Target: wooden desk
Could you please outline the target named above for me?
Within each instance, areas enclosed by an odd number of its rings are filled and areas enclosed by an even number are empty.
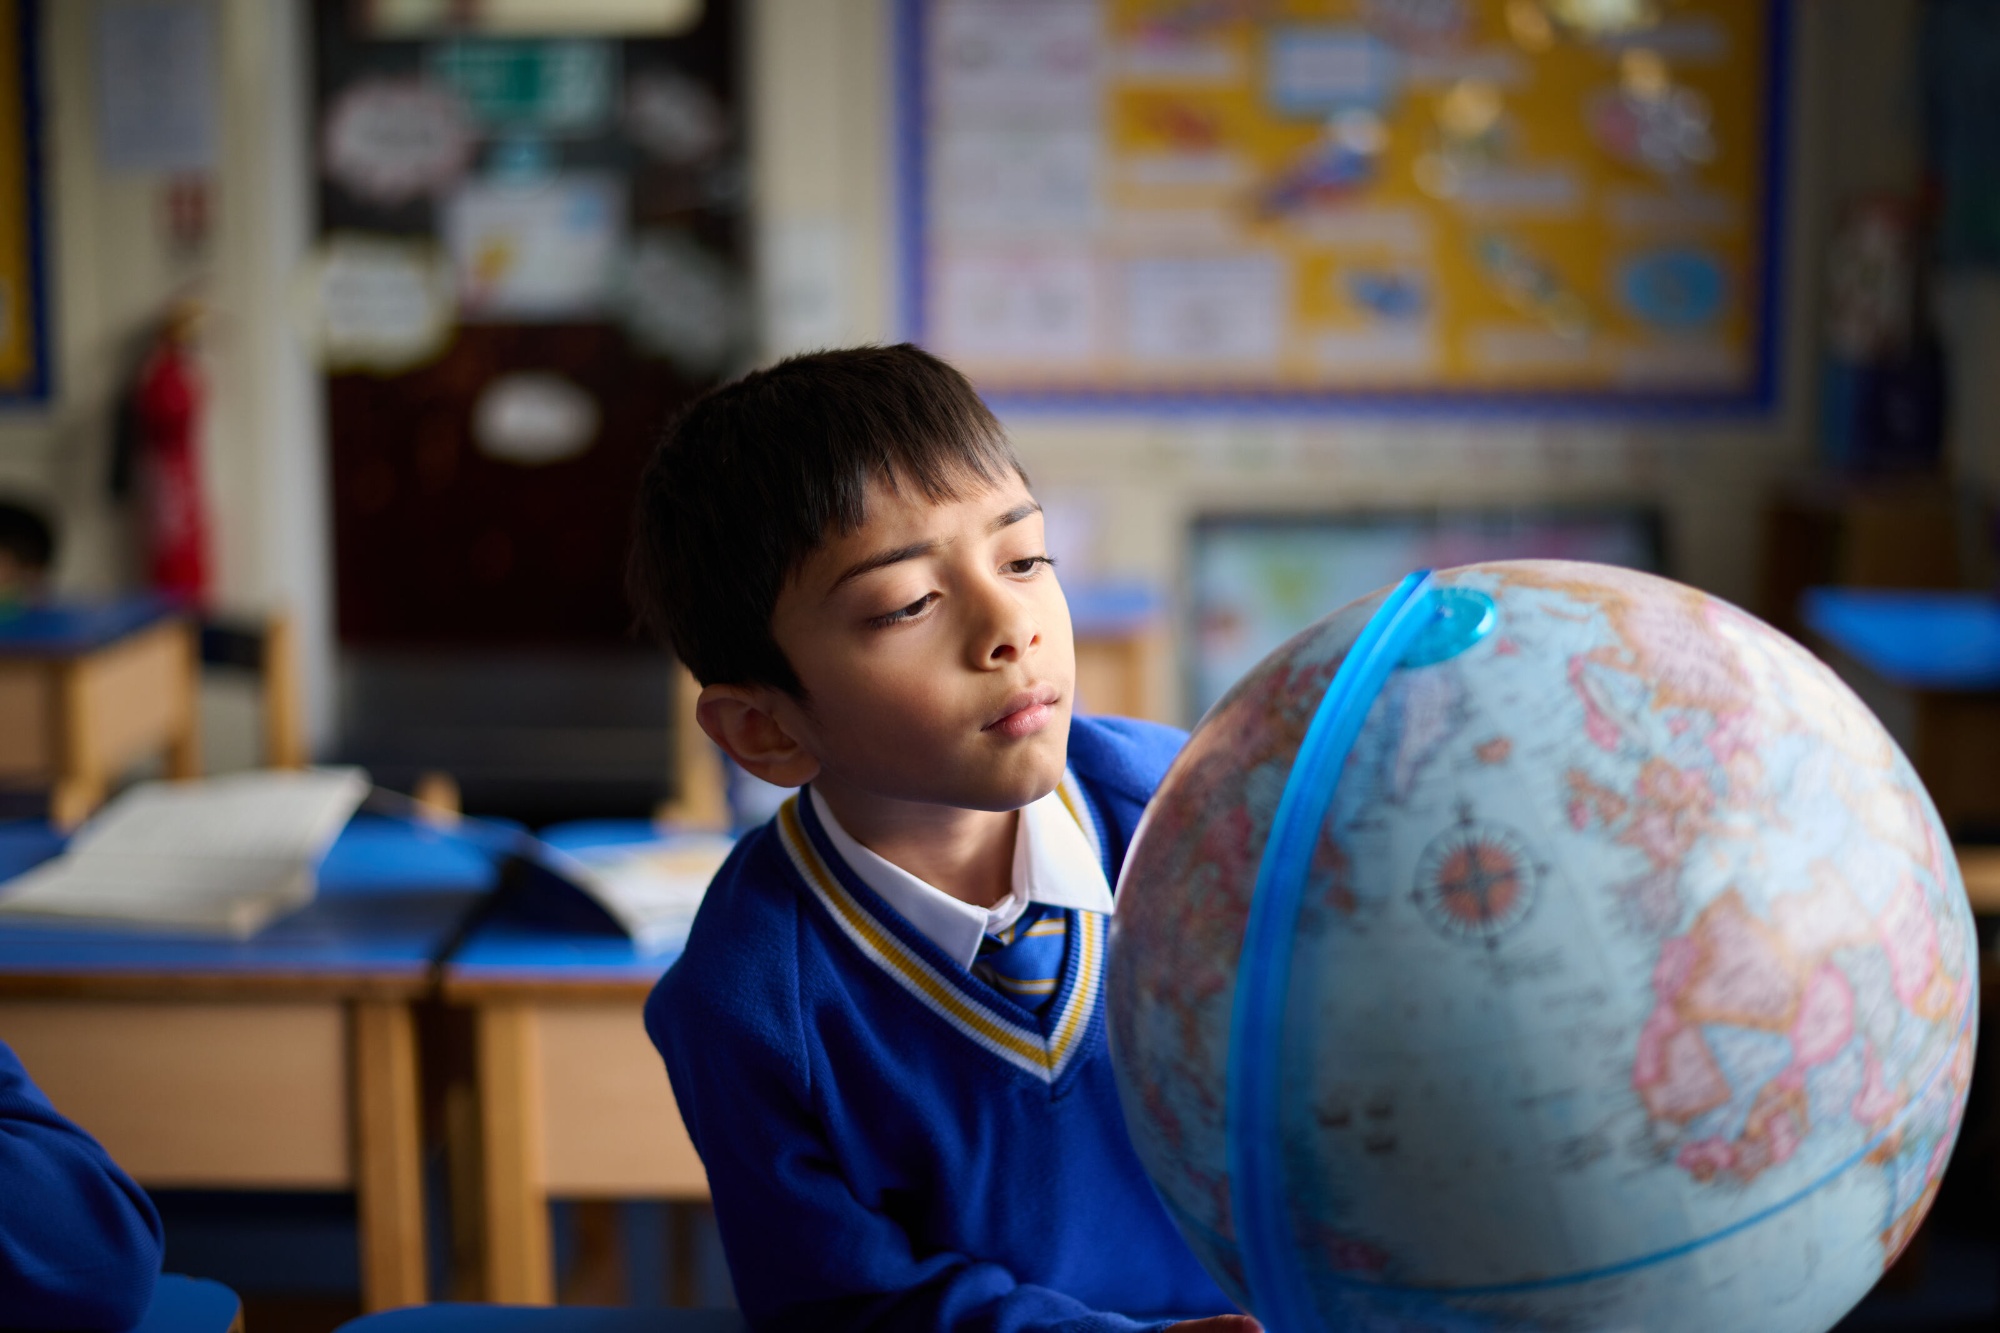
[[[705,1173],[681,1122],[662,1062],[643,1030],[642,1003],[671,959],[636,957],[625,940],[608,938],[562,942],[497,927],[479,933],[447,968],[443,990],[446,1002],[471,1010],[476,1036],[479,1160],[466,1166],[477,1173],[484,1300],[534,1304],[553,1301],[554,1275],[547,1205],[555,1197],[705,1202],[709,1196]]]
[[[443,978],[443,999],[470,1012],[475,1033],[478,1154],[455,1169],[477,1179],[466,1195],[478,1198],[484,1300],[545,1305],[555,1296],[548,1205],[550,1198],[651,1199],[700,1204],[710,1198],[705,1173],[681,1122],[664,1067],[643,1028],[643,1001],[676,955],[638,955],[622,935],[559,934],[499,919],[476,930],[447,963]],[[623,830],[579,838],[566,845],[646,840],[654,835],[649,825],[631,821]]]
[[[139,760],[164,750],[169,777],[194,777],[199,771],[198,704],[198,643],[193,626],[157,599],[141,598],[100,605],[34,608],[0,622],[0,782],[49,784],[52,817],[60,827],[73,827],[103,801],[113,780]]]
[[[0,931],[0,1031],[56,1105],[95,1135],[143,1185],[160,1188],[354,1190],[358,1201],[364,1307],[374,1311],[427,1299],[420,1150],[418,1062],[412,1004],[430,991],[433,958],[494,875],[487,860],[424,830],[364,816],[351,823],[323,863],[316,902],[244,942],[58,926],[10,925]],[[49,834],[16,827],[0,830],[0,878],[12,874],[59,845]]]

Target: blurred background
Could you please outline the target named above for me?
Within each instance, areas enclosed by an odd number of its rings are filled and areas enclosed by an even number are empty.
[[[2000,834],[2000,573],[2000,4],[1990,0],[0,0],[0,813],[62,831],[133,779],[337,761],[444,808],[591,841],[588,820],[723,829],[759,819],[771,800],[693,735],[677,665],[634,634],[621,571],[636,474],[666,414],[703,388],[792,351],[911,338],[965,368],[1003,417],[1036,484],[1078,623],[1082,706],[1190,725],[1246,667],[1321,614],[1416,567],[1525,555],[1601,560],[1667,573],[1747,607],[1826,653],[1887,721],[1934,790],[1981,911],[2000,911],[2000,877],[1981,845]],[[356,1120],[336,1119],[337,1165],[234,1174],[157,1147],[170,1268],[228,1280],[252,1300],[253,1328],[319,1328],[414,1292],[663,1304],[729,1301],[696,1166],[571,1162],[556,1136],[605,1134],[555,1104],[558,1046],[626,1062],[636,1125],[673,1112],[656,1061],[625,1032],[658,958],[572,976],[542,955],[454,981],[458,918],[421,941],[387,1041],[407,1043],[414,1195],[390,1206],[424,1257],[391,1300]],[[1983,1077],[1935,1225],[1854,1326],[1987,1327],[2000,1316],[1992,1131]],[[60,966],[25,946],[1,960],[0,1039],[72,1062],[82,1016],[49,1014]],[[510,1133],[526,1144],[532,1218],[496,1212],[492,1165]],[[337,1053],[363,1049],[359,992],[325,981]],[[282,951],[256,964],[271,987],[306,964]],[[185,1004],[170,983],[103,1004]],[[341,1064],[327,1095],[344,1099],[367,1077]],[[466,870],[454,911],[492,885]],[[84,1106],[91,1081],[48,1071]]]

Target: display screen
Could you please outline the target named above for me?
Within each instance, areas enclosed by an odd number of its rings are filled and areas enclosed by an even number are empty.
[[[1196,520],[1191,541],[1191,587],[1194,633],[1190,638],[1190,701],[1196,715],[1205,712],[1241,676],[1286,639],[1346,603],[1399,580],[1412,570],[1445,568],[1483,561],[1530,558],[1584,560],[1663,573],[1659,518],[1655,510],[1624,508],[1449,511],[1425,514],[1352,514],[1317,516],[1219,516]]]

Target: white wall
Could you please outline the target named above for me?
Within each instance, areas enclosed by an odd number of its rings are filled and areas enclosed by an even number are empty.
[[[332,739],[334,721],[330,505],[321,379],[306,350],[293,316],[294,282],[311,240],[313,226],[310,29],[306,0],[221,0],[224,181],[215,273],[210,295],[217,316],[211,355],[217,397],[210,476],[220,539],[220,596],[227,606],[286,610],[297,629],[307,730],[315,746]]]

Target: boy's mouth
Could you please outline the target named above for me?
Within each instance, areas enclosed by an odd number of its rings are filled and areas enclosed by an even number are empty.
[[[1053,685],[1041,683],[1020,691],[1009,697],[999,715],[982,729],[1011,738],[1023,738],[1034,734],[1044,728],[1053,717],[1053,708],[1061,694]]]

